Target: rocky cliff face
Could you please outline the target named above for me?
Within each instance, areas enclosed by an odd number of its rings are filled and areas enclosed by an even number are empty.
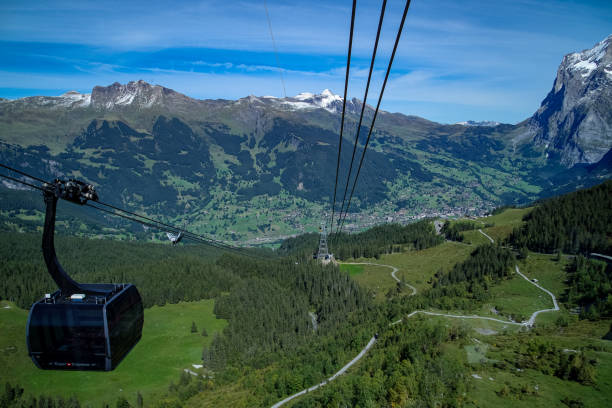
[[[547,153],[560,156],[561,163],[568,167],[581,163],[597,163],[612,147],[612,34],[591,49],[565,56],[558,70],[553,88],[529,122],[530,131],[536,144],[545,146]]]

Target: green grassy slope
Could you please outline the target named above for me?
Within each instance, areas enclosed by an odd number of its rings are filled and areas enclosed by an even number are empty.
[[[401,253],[383,255],[377,263],[392,265],[400,269],[396,275],[400,279],[405,278],[406,282],[414,286],[419,290],[431,286],[426,282],[440,269],[447,271],[456,263],[466,259],[474,248],[465,244],[453,242],[446,242],[440,245],[420,251],[412,251]]]
[[[612,394],[612,343],[600,339],[608,330],[610,321],[593,322],[582,321],[576,322],[565,328],[553,328],[533,334],[523,334],[516,336],[480,336],[479,348],[486,350],[484,354],[488,361],[484,363],[471,363],[473,373],[481,377],[472,379],[470,395],[474,401],[473,406],[484,407],[566,407],[561,401],[565,398],[576,401],[574,407],[603,407],[608,405]],[[596,361],[596,386],[587,386],[574,381],[566,381],[551,375],[546,375],[535,369],[518,370],[507,363],[517,362],[518,356],[513,350],[517,338],[536,337],[561,349],[576,350],[584,350],[586,357]],[[500,392],[504,386],[518,391],[505,396]],[[501,368],[500,361],[506,361],[506,368]],[[466,356],[471,352],[466,349]]]
[[[201,364],[201,354],[203,346],[211,342],[213,334],[222,330],[227,321],[214,318],[213,309],[214,300],[204,300],[197,302],[181,303],[145,309],[145,322],[142,339],[113,372],[73,372],[40,370],[35,367],[28,356],[25,341],[25,331],[28,312],[18,308],[11,303],[4,301],[0,302],[0,365],[0,383],[8,382],[17,383],[26,389],[26,393],[65,396],[76,395],[83,404],[99,406],[104,402],[113,404],[118,397],[122,396],[135,405],[137,391],[141,393],[148,405],[158,396],[165,392],[169,383],[176,380],[183,369],[188,368],[193,369],[192,364]],[[196,323],[199,333],[191,333],[192,322]],[[208,333],[208,337],[201,336],[201,331],[205,328]]]
[[[384,302],[386,293],[397,286],[397,282],[391,277],[391,268],[372,265],[357,265],[341,264],[341,270],[346,270],[358,284],[369,289],[373,292],[375,300],[378,302]]]

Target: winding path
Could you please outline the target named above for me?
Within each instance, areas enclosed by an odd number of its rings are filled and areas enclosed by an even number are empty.
[[[488,320],[506,324],[529,327],[533,326],[538,315],[542,313],[556,311],[560,310],[556,297],[552,293],[524,275],[519,269],[517,264],[515,265],[515,269],[518,275],[530,283],[546,293],[551,297],[554,307],[551,309],[544,309],[536,311],[531,315],[529,319],[521,322],[515,322],[511,320],[504,320],[490,317],[474,315],[456,315],[420,310],[414,311],[406,316],[407,319],[417,314],[424,314],[434,316],[441,316],[450,318],[467,319],[475,319]],[[402,320],[401,318],[400,320],[393,322],[392,325],[399,324]]]
[[[550,309],[545,309],[534,312],[528,320],[521,322],[515,322],[511,320],[504,320],[491,317],[474,315],[458,315],[420,310],[413,311],[404,318],[407,319],[419,314],[461,319],[476,319],[493,321],[504,324],[528,327],[532,327],[537,317],[540,313],[555,311],[560,310],[556,298],[553,293],[549,291],[530,279],[519,270],[518,265],[515,265],[515,269],[518,275],[543,291],[549,295],[553,302],[554,308]],[[270,408],[277,408],[298,397],[324,386],[346,372],[349,368],[359,361],[369,350],[375,343],[378,337],[374,336],[355,358],[353,359],[332,376],[320,383],[290,396],[275,404]],[[364,265],[370,265],[390,268],[392,270],[391,275],[394,280],[401,282],[399,278],[395,275],[398,270],[396,267],[389,265],[364,262],[359,263],[345,263],[343,264]],[[412,296],[417,293],[417,289],[409,284],[404,284],[412,289],[412,293],[408,296]],[[389,324],[392,326],[401,323],[404,319],[400,319]],[[479,231],[493,242],[493,239],[480,230]]]
[[[589,254],[594,257],[597,257],[602,258],[607,260],[612,261],[612,256],[604,255],[605,254],[594,253]]]
[[[305,389],[282,400],[272,406],[271,408],[277,408],[294,399],[309,392],[311,392],[321,387],[334,380],[338,377],[343,374],[353,365],[360,360],[375,343],[376,341],[376,337],[372,337],[366,346],[356,357],[343,367],[336,373],[330,377],[326,380],[320,383],[309,388]]]
[[[482,229],[478,229],[479,232],[483,235],[490,240],[491,243],[494,243],[493,237],[492,239],[489,235],[482,231]]]
[[[536,317],[541,313],[555,311],[559,311],[560,309],[556,298],[553,293],[539,285],[539,284],[530,279],[526,276],[519,270],[518,265],[515,265],[516,272],[522,277],[530,283],[546,293],[550,296],[553,302],[554,308],[552,309],[545,309],[534,312],[526,323],[525,325],[530,327],[534,325]]]

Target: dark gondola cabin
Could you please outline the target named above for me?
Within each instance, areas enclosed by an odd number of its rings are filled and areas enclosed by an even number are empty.
[[[27,333],[28,351],[34,362],[40,369],[113,370],[140,339],[143,325],[143,309],[140,296],[134,285],[101,285],[85,285],[101,290],[108,290],[107,295],[79,296],[63,296],[59,291],[35,303],[32,307],[29,319]]]
[[[113,370],[140,340],[144,321],[142,300],[135,286],[128,284],[80,284],[71,279],[58,262],[54,247],[54,228],[57,199],[62,198],[80,204],[85,204],[88,199],[98,199],[93,187],[73,180],[66,182],[56,180],[53,184],[47,185],[43,195],[47,204],[42,248],[48,271],[60,289],[52,294],[48,294],[32,306],[28,320],[26,340],[29,354],[36,366],[42,369],[69,370],[97,370],[106,371]]]

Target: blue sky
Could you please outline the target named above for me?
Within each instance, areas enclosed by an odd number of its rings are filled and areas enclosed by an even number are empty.
[[[250,94],[282,96],[283,92],[270,38],[263,1],[104,1],[23,1],[3,0],[0,6],[0,97],[13,98],[34,95],[58,95],[69,90],[89,93],[94,86],[141,79],[168,87],[196,98],[239,98]],[[612,1],[522,0],[413,0],[382,107],[386,110],[416,115],[446,124],[464,120],[494,120],[515,124],[533,114],[550,89],[563,55],[590,47],[612,33]],[[268,6],[288,95],[330,89],[339,95],[343,90],[351,1],[287,1],[267,0]],[[358,0],[358,4],[349,95],[362,99],[381,1]],[[375,104],[403,7],[404,0],[389,0],[369,102]]]

